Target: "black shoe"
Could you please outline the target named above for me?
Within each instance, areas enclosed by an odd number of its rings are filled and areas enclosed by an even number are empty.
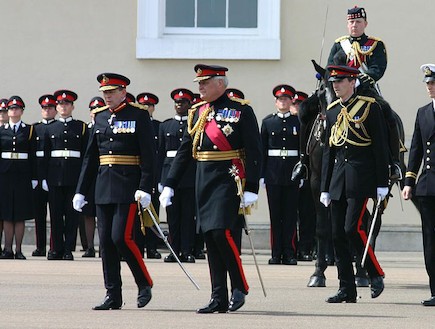
[[[82,257],[87,258],[94,258],[95,256],[95,250],[92,246],[91,248],[88,248],[82,256]]]
[[[201,308],[197,309],[196,313],[203,314],[208,314],[217,312],[220,313],[226,313],[228,310],[228,305],[226,305],[223,303],[218,302],[216,299],[212,298],[207,305]]]
[[[108,295],[106,295],[104,299],[101,303],[102,304],[97,305],[92,308],[94,310],[114,310],[121,309],[122,305],[122,299],[115,299]]]
[[[56,251],[51,251],[51,249],[48,253],[47,258],[49,260],[61,260],[63,255],[63,254]]]
[[[283,257],[282,260],[282,264],[285,265],[297,265],[297,259],[293,257]]]
[[[300,161],[298,162],[297,162],[292,171],[291,180],[294,181],[298,181],[302,179],[306,180],[308,177],[308,173],[307,166]]]
[[[312,261],[313,259],[312,253],[311,252],[301,251],[298,255],[298,256],[297,260],[300,261]]]
[[[194,254],[195,259],[202,259],[200,260],[206,259],[206,256],[204,251],[202,250],[199,251]]]
[[[46,250],[44,249],[40,249],[39,248],[35,249],[32,253],[32,256],[37,257],[45,257],[46,255]]]
[[[273,257],[269,259],[268,264],[271,265],[281,264],[281,257]]]
[[[170,263],[177,262],[177,261],[174,255],[172,253],[170,254],[164,258],[164,262]]]
[[[16,252],[14,258],[20,260],[26,260],[26,258],[21,251],[17,251],[19,252]]]
[[[326,277],[323,275],[312,275],[309,280],[307,287],[326,287]]]
[[[150,259],[161,259],[162,256],[161,255],[156,249],[150,249],[148,250],[147,248],[147,258]]]
[[[14,259],[14,253],[11,251],[5,250],[4,249],[0,255],[0,259]]]
[[[355,276],[355,283],[356,287],[369,287],[369,281],[367,277],[357,276]]]
[[[435,306],[435,296],[432,296],[432,297],[426,300],[421,301],[421,304],[424,306]]]
[[[376,298],[382,293],[384,289],[384,285],[383,278],[382,276],[379,276],[371,278],[371,298]]]
[[[245,294],[239,290],[238,289],[234,289],[229,304],[228,310],[229,312],[233,312],[239,309],[244,305],[245,301]]]
[[[343,303],[341,302],[350,303],[356,303],[356,290],[354,294],[349,294],[345,291],[341,289],[339,290],[338,290],[337,294],[326,299],[326,302],[329,303]]]
[[[62,259],[64,260],[73,261],[74,259],[74,258],[71,252],[70,251],[66,251],[63,256]]]
[[[139,289],[137,300],[137,306],[138,308],[142,308],[146,306],[150,301],[152,297],[151,287],[150,286],[146,286],[146,287]]]
[[[191,263],[195,263],[195,257],[193,255],[189,254],[182,254],[179,258],[181,262]]]

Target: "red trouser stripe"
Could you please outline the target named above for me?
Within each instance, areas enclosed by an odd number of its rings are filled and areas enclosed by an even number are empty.
[[[140,251],[132,237],[133,228],[137,212],[137,204],[134,203],[130,205],[128,216],[127,219],[126,228],[124,234],[124,240],[127,246],[130,250],[134,256],[141,269],[144,274],[147,281],[152,288],[153,282],[148,272],[144,262],[141,255]]]
[[[360,215],[358,219],[357,228],[358,233],[362,241],[364,246],[366,246],[368,238],[366,233],[362,228],[361,230],[363,217],[365,212],[368,199],[366,198],[362,207]],[[369,245],[367,254],[369,257],[380,276],[384,276],[384,273],[377,259],[371,246],[372,245]]]
[[[238,249],[234,241],[230,230],[226,229],[225,232],[226,238],[231,249],[232,249],[239,271],[246,294],[249,290],[249,287],[245,276],[244,273]]]

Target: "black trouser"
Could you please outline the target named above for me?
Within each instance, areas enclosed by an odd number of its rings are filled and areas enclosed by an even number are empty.
[[[425,265],[427,273],[429,277],[429,283],[431,291],[431,296],[435,296],[435,196],[428,196],[426,197],[418,197],[420,206],[420,210],[422,225],[423,245]]]
[[[51,229],[50,250],[60,253],[64,252],[70,252],[75,250],[79,217],[79,213],[72,208],[72,200],[75,193],[75,186],[49,186],[49,199],[50,221]]]
[[[42,251],[46,250],[47,238],[47,212],[48,196],[48,192],[42,189],[41,183],[40,181],[34,191],[35,201],[35,222],[36,244],[36,248]]]
[[[342,197],[339,201],[332,200],[331,207],[332,233],[336,258],[338,274],[338,278],[340,282],[340,288],[348,289],[352,295],[356,290],[354,274],[352,264],[352,258],[349,246],[349,241],[355,249],[358,255],[362,255],[367,241],[367,235],[362,226],[363,217],[368,199],[364,198],[354,199]],[[378,262],[371,246],[369,246],[365,263],[365,267],[370,277],[383,276],[384,273]]]
[[[298,249],[303,252],[308,253],[312,252],[315,244],[316,220],[316,214],[315,207],[309,181],[305,181],[303,186],[299,190],[298,206],[299,230],[299,236]]]
[[[227,274],[228,272],[231,282],[232,289],[237,289],[246,294],[247,294],[249,289],[244,273],[239,253],[231,234],[231,230],[218,229],[216,230],[212,230],[204,233],[204,238],[207,250],[209,267],[210,271],[212,289],[212,293],[211,297],[222,303],[227,303],[228,301]]]
[[[152,286],[153,284],[139,250],[133,238],[133,234],[135,222],[138,221],[137,212],[137,203],[131,204],[112,204],[96,205],[97,216],[99,225],[98,230],[100,241],[100,254],[102,259],[103,267],[105,288],[107,289],[107,293],[115,298],[121,298],[121,289],[122,283],[121,278],[120,255],[125,259],[132,273],[138,287]]]
[[[271,241],[272,257],[292,257],[296,258],[297,244],[297,234],[296,230],[298,199],[298,185],[283,186],[267,184],[266,187],[269,208],[271,227]]]
[[[182,189],[176,189],[172,201],[172,205],[166,208],[167,212],[167,219],[169,227],[169,233],[171,245],[175,252],[175,253],[192,254],[193,252],[195,237],[195,197],[194,188],[184,188]]]

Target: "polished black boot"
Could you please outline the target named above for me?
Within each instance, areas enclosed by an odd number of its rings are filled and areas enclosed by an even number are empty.
[[[142,308],[147,305],[150,301],[152,297],[151,288],[150,286],[146,286],[144,287],[139,289],[137,300],[137,306],[138,308]]]
[[[161,259],[162,256],[161,255],[156,249],[147,249],[147,253],[146,251],[147,257],[149,259]]]
[[[382,276],[379,276],[371,278],[371,298],[376,298],[382,293],[384,289],[384,285],[383,278]]]
[[[197,309],[196,313],[203,314],[208,314],[217,312],[220,313],[226,313],[228,310],[228,303],[226,302],[221,302],[213,298],[209,301],[209,303],[208,304],[201,308]]]
[[[228,311],[233,312],[237,310],[243,306],[245,302],[245,294],[239,290],[238,289],[234,289],[229,303]]]
[[[339,289],[336,295],[330,297],[326,299],[326,302],[329,303],[343,303],[341,302],[350,303],[356,303],[356,291],[351,294],[347,292],[347,291],[343,289]]]
[[[424,306],[435,306],[435,296],[432,296],[432,297],[426,300],[421,301],[421,304]]]
[[[101,304],[97,305],[91,309],[95,310],[114,310],[121,309],[122,305],[122,298],[116,299],[108,295],[106,295],[104,299],[101,303]]]

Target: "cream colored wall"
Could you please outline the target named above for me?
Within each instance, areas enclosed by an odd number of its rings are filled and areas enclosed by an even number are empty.
[[[0,97],[9,97],[15,94],[22,96],[27,105],[24,118],[25,122],[33,122],[39,119],[38,99],[40,95],[64,88],[76,91],[80,97],[76,103],[75,117],[85,120],[89,117],[87,107],[89,99],[98,94],[96,76],[102,72],[116,72],[128,76],[132,81],[129,91],[136,95],[143,91],[152,91],[161,98],[154,117],[162,120],[172,115],[173,110],[169,94],[174,88],[185,87],[196,91],[196,85],[192,82],[194,65],[203,60],[136,60],[135,55],[136,17],[136,1],[94,0],[42,0],[34,1],[16,0],[12,1],[0,0],[0,10],[2,17],[0,63]],[[259,120],[273,110],[272,88],[279,83],[288,83],[300,90],[310,93],[316,85],[310,59],[319,59],[327,4],[328,13],[322,61],[325,65],[333,39],[346,34],[346,10],[356,4],[367,9],[369,23],[367,34],[381,37],[386,43],[389,59],[387,71],[380,84],[385,97],[403,118],[408,141],[412,132],[416,109],[429,102],[419,69],[421,64],[434,61],[435,45],[432,32],[432,14],[435,10],[435,2],[428,0],[416,1],[412,3],[389,0],[369,0],[361,2],[338,0],[281,0],[281,22],[282,57],[280,61],[205,61],[229,67],[230,86],[241,89],[251,101]],[[419,219],[411,206],[405,204],[405,212],[401,212],[397,196],[392,201],[393,207],[386,217],[386,222],[417,223]],[[268,221],[268,214],[264,191],[262,191],[259,211],[253,216],[253,220],[264,222]]]

